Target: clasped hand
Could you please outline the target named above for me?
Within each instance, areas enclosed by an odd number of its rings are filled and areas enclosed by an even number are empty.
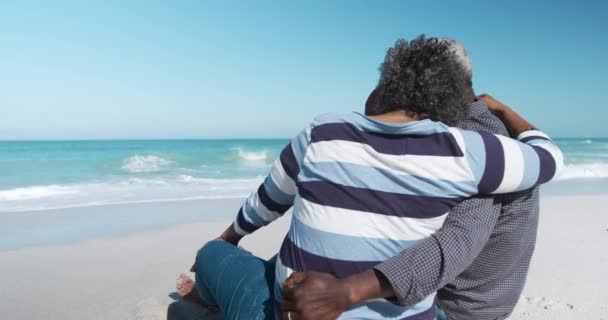
[[[280,308],[283,320],[333,320],[337,318],[354,303],[348,282],[338,279],[331,274],[315,272],[295,272],[284,282],[282,293],[282,299],[280,303]]]

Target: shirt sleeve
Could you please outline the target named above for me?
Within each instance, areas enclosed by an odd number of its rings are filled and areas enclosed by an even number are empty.
[[[433,235],[419,241],[396,256],[374,267],[389,281],[395,295],[394,303],[405,306],[416,304],[452,281],[472,264],[475,259],[485,246],[498,220],[501,210],[500,204],[495,203],[491,196],[481,196],[466,200],[454,208],[448,215],[442,227]]]
[[[536,130],[527,131],[521,134],[515,139],[487,133],[458,130],[462,136],[457,138],[461,140],[465,156],[476,180],[478,193],[483,194],[500,194],[526,190],[538,185],[548,182],[555,178],[563,168],[564,164],[563,155],[558,146],[543,132]]]
[[[307,128],[292,140],[281,152],[279,159],[275,160],[268,175],[256,191],[249,196],[239,211],[234,223],[234,227],[237,233],[242,236],[249,234],[279,218],[288,210],[293,206],[295,196],[297,192],[296,182],[304,156],[308,147],[310,139],[310,128]]]

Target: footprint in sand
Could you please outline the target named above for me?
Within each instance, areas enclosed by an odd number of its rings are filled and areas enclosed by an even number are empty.
[[[542,309],[549,310],[571,310],[576,309],[574,305],[557,301],[552,300],[546,297],[524,297],[524,301],[528,304],[530,304]]]
[[[136,308],[135,319],[138,320],[167,320],[167,306],[162,304],[158,300],[151,298],[144,300],[137,304]]]

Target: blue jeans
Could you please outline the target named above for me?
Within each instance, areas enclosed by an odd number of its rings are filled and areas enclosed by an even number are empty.
[[[213,312],[200,305],[200,304],[184,300],[178,300],[168,305],[167,316],[167,320],[223,320],[222,315],[218,312]]]
[[[254,320],[272,320],[276,318],[273,292],[275,276],[274,263],[259,258],[226,242],[220,241],[211,241],[198,251],[196,262],[196,287],[200,296],[206,303],[218,306],[225,320],[249,319]]]

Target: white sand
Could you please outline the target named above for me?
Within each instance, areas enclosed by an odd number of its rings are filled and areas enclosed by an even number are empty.
[[[594,196],[592,197],[576,197],[546,198],[541,201],[541,218],[536,250],[524,293],[513,315],[512,319],[547,319],[608,320],[608,215],[605,207],[608,196]]]
[[[187,270],[193,261],[196,250],[208,240],[218,235],[231,221],[226,220],[175,227],[167,230],[146,232],[119,238],[89,241],[71,245],[30,248],[0,253],[0,318],[9,320],[28,319],[165,319],[166,306],[171,300],[167,295],[174,291],[174,277],[180,271]],[[538,244],[527,287],[512,319],[608,319],[608,219],[602,204],[608,197],[602,196],[546,198],[542,202],[542,213]],[[266,259],[278,250],[290,218],[286,217],[245,240],[243,246]],[[204,202],[197,202],[192,205],[204,206]],[[233,201],[225,205],[234,205]]]

